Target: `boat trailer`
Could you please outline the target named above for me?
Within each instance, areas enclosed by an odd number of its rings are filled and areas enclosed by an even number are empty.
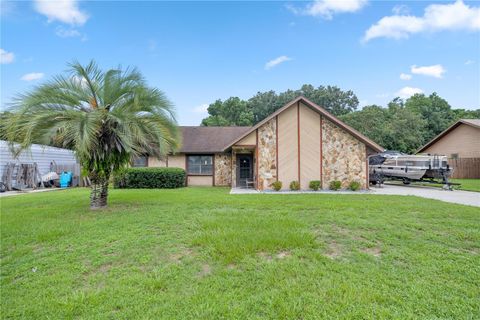
[[[369,178],[371,184],[380,187],[387,181],[400,181],[405,185],[410,185],[411,183],[426,184],[433,184],[442,185],[443,190],[453,190],[453,186],[458,186],[461,184],[448,181],[453,171],[449,165],[446,157],[437,155],[409,155],[393,151],[388,151],[374,155],[368,156],[369,166]]]

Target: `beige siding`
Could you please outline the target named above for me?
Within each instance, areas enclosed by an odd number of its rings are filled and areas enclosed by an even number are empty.
[[[175,167],[185,169],[185,163],[186,159],[185,158],[185,154],[179,154],[175,155],[172,155],[168,156],[168,167]]]
[[[310,180],[320,180],[320,117],[319,113],[301,104],[300,109],[300,181],[302,189],[308,189]]]
[[[475,158],[480,157],[480,129],[467,125],[461,124],[442,138],[422,152],[423,153],[439,154],[448,156],[452,158],[452,154],[458,154],[458,157],[463,158]]]
[[[187,178],[188,182],[188,186],[213,186],[213,176],[188,176]]]
[[[159,159],[155,157],[149,157],[148,160],[148,167],[166,167],[166,161],[164,160]]]
[[[235,146],[250,145],[256,145],[256,134],[254,130],[253,132],[248,135],[237,143],[236,142]]]
[[[283,183],[283,189],[288,189],[291,181],[298,180],[298,142],[297,119],[297,106],[292,106],[278,115],[278,179]]]

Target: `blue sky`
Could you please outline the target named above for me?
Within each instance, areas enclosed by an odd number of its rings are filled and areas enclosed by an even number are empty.
[[[236,96],[247,99],[258,91],[296,89],[306,82],[313,85],[334,85],[355,91],[362,105],[375,104],[385,105],[396,96],[407,97],[416,92],[430,93],[435,91],[455,108],[480,109],[480,3],[464,1],[409,2],[359,0],[299,2],[226,2],[80,1],[67,0],[52,2],[46,0],[9,2],[1,1],[1,109],[5,107],[15,94],[31,88],[66,69],[66,63],[75,60],[85,63],[94,58],[103,68],[121,66],[137,66],[145,76],[149,84],[164,91],[176,107],[178,122],[183,125],[198,125],[206,115],[205,106],[215,100]]]

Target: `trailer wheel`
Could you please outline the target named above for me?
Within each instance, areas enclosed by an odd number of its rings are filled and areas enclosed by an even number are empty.
[[[408,178],[404,178],[402,182],[403,182],[404,185],[410,185],[411,183],[411,182]]]

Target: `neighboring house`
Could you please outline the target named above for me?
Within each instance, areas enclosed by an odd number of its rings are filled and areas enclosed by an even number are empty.
[[[254,181],[253,186],[260,190],[271,189],[271,184],[278,180],[282,182],[284,189],[288,189],[291,181],[299,181],[302,189],[308,189],[310,180],[321,180],[322,188],[327,189],[330,182],[339,179],[345,189],[351,181],[359,181],[363,189],[368,187],[368,169],[367,156],[384,150],[383,148],[344,123],[319,106],[303,97],[299,97],[278,110],[253,127],[180,127],[183,138],[182,146],[178,153],[169,156],[162,161],[151,157],[136,158],[134,166],[164,167],[179,167],[187,170],[187,185],[245,187],[247,181]]]
[[[454,178],[480,178],[480,119],[461,119],[445,130],[417,151],[417,153],[423,153],[445,155],[449,157],[449,162],[454,168]]]

